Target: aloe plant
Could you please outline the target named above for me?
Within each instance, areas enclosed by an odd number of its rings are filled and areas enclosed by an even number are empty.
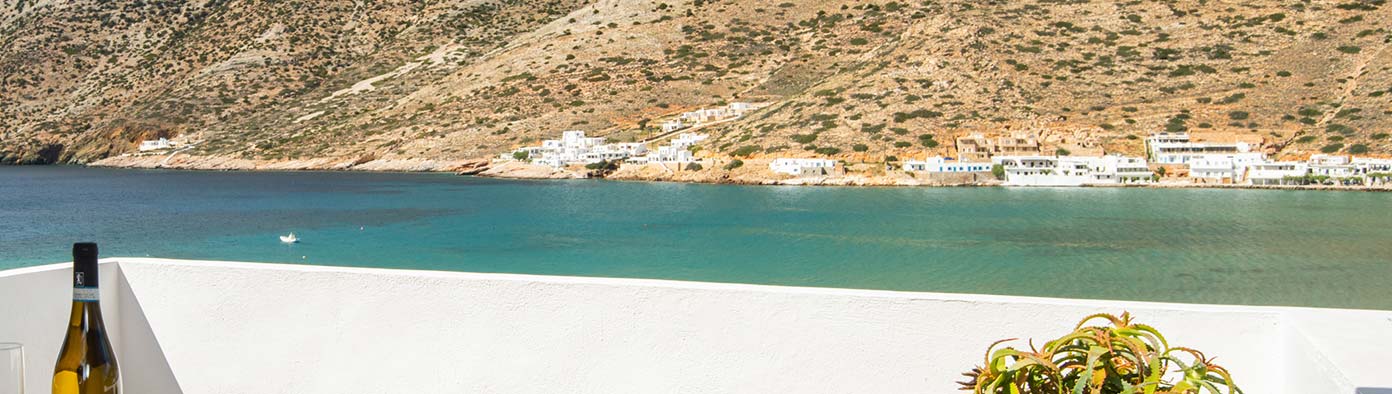
[[[1046,343],[1037,349],[1031,340],[1029,350],[997,346],[1016,339],[999,340],[988,347],[984,364],[964,374],[969,380],[961,383],[961,390],[969,390],[976,394],[1202,394],[1243,393],[1232,381],[1229,372],[1199,351],[1184,347],[1171,347],[1160,332],[1149,326],[1133,322],[1130,314],[1125,312],[1118,316],[1103,314],[1090,315],[1079,322],[1072,333]],[[1087,326],[1095,320],[1105,320],[1110,326]]]

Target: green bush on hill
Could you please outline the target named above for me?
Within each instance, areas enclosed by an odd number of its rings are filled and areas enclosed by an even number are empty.
[[[940,144],[933,138],[935,137],[931,134],[922,134],[917,137],[922,145],[929,148],[935,148]]]
[[[736,149],[732,154],[735,156],[746,157],[750,156],[755,153],[761,152],[763,150],[761,147],[754,145],[747,145]]]

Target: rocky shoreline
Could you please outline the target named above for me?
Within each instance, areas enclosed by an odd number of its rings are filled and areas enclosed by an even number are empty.
[[[900,172],[866,171],[831,176],[797,177],[775,174],[767,170],[765,164],[753,163],[728,170],[721,168],[686,169],[674,164],[624,165],[607,174],[581,168],[556,168],[528,163],[480,159],[466,160],[440,160],[401,158],[324,158],[278,161],[202,156],[132,156],[106,158],[86,165],[91,167],[145,169],[165,169],[199,171],[353,171],[376,172],[442,172],[502,179],[575,179],[598,178],[617,181],[782,186],[914,187],[991,187],[1002,186],[996,179],[973,179],[959,175],[955,178],[931,177]],[[1357,191],[1392,192],[1392,185],[1368,186],[1292,185],[1245,185],[1198,183],[1183,181],[1163,181],[1158,183],[1145,184],[1081,186],[1098,188],[1225,189]],[[711,161],[712,167],[723,166],[729,162]]]
[[[86,164],[92,167],[221,171],[356,171],[379,172],[437,172],[476,173],[489,164],[487,160],[432,160],[428,159],[355,157],[343,158],[323,158],[277,161],[221,157],[215,156],[169,155],[129,155],[111,157]]]

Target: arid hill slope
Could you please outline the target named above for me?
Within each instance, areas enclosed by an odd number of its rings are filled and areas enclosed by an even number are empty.
[[[144,138],[169,137],[196,144],[190,156],[270,162],[327,158],[350,160],[461,160],[487,157],[573,128],[623,141],[647,137],[661,117],[738,100],[770,103],[769,107],[741,120],[713,127],[706,154],[819,155],[868,162],[949,150],[954,135],[1028,131],[1042,135],[1049,148],[1138,153],[1145,134],[1166,130],[1211,130],[1263,136],[1280,156],[1299,156],[1319,151],[1392,154],[1392,7],[1383,0],[1307,1],[940,1],[884,2],[792,0],[343,1],[37,1],[8,2],[0,12],[0,163],[88,162],[132,151]]]

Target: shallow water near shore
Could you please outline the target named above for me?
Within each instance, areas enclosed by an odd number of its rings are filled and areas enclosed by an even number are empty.
[[[1392,309],[1392,194],[1307,191],[1088,188],[1067,189],[777,187],[594,181],[512,181],[433,174],[306,172],[290,173],[155,171],[52,167],[0,167],[0,269],[67,261],[72,241],[97,240],[104,256],[159,257],[461,271],[646,278],[784,285],[1182,302]],[[276,237],[294,231],[304,242],[284,245]]]

